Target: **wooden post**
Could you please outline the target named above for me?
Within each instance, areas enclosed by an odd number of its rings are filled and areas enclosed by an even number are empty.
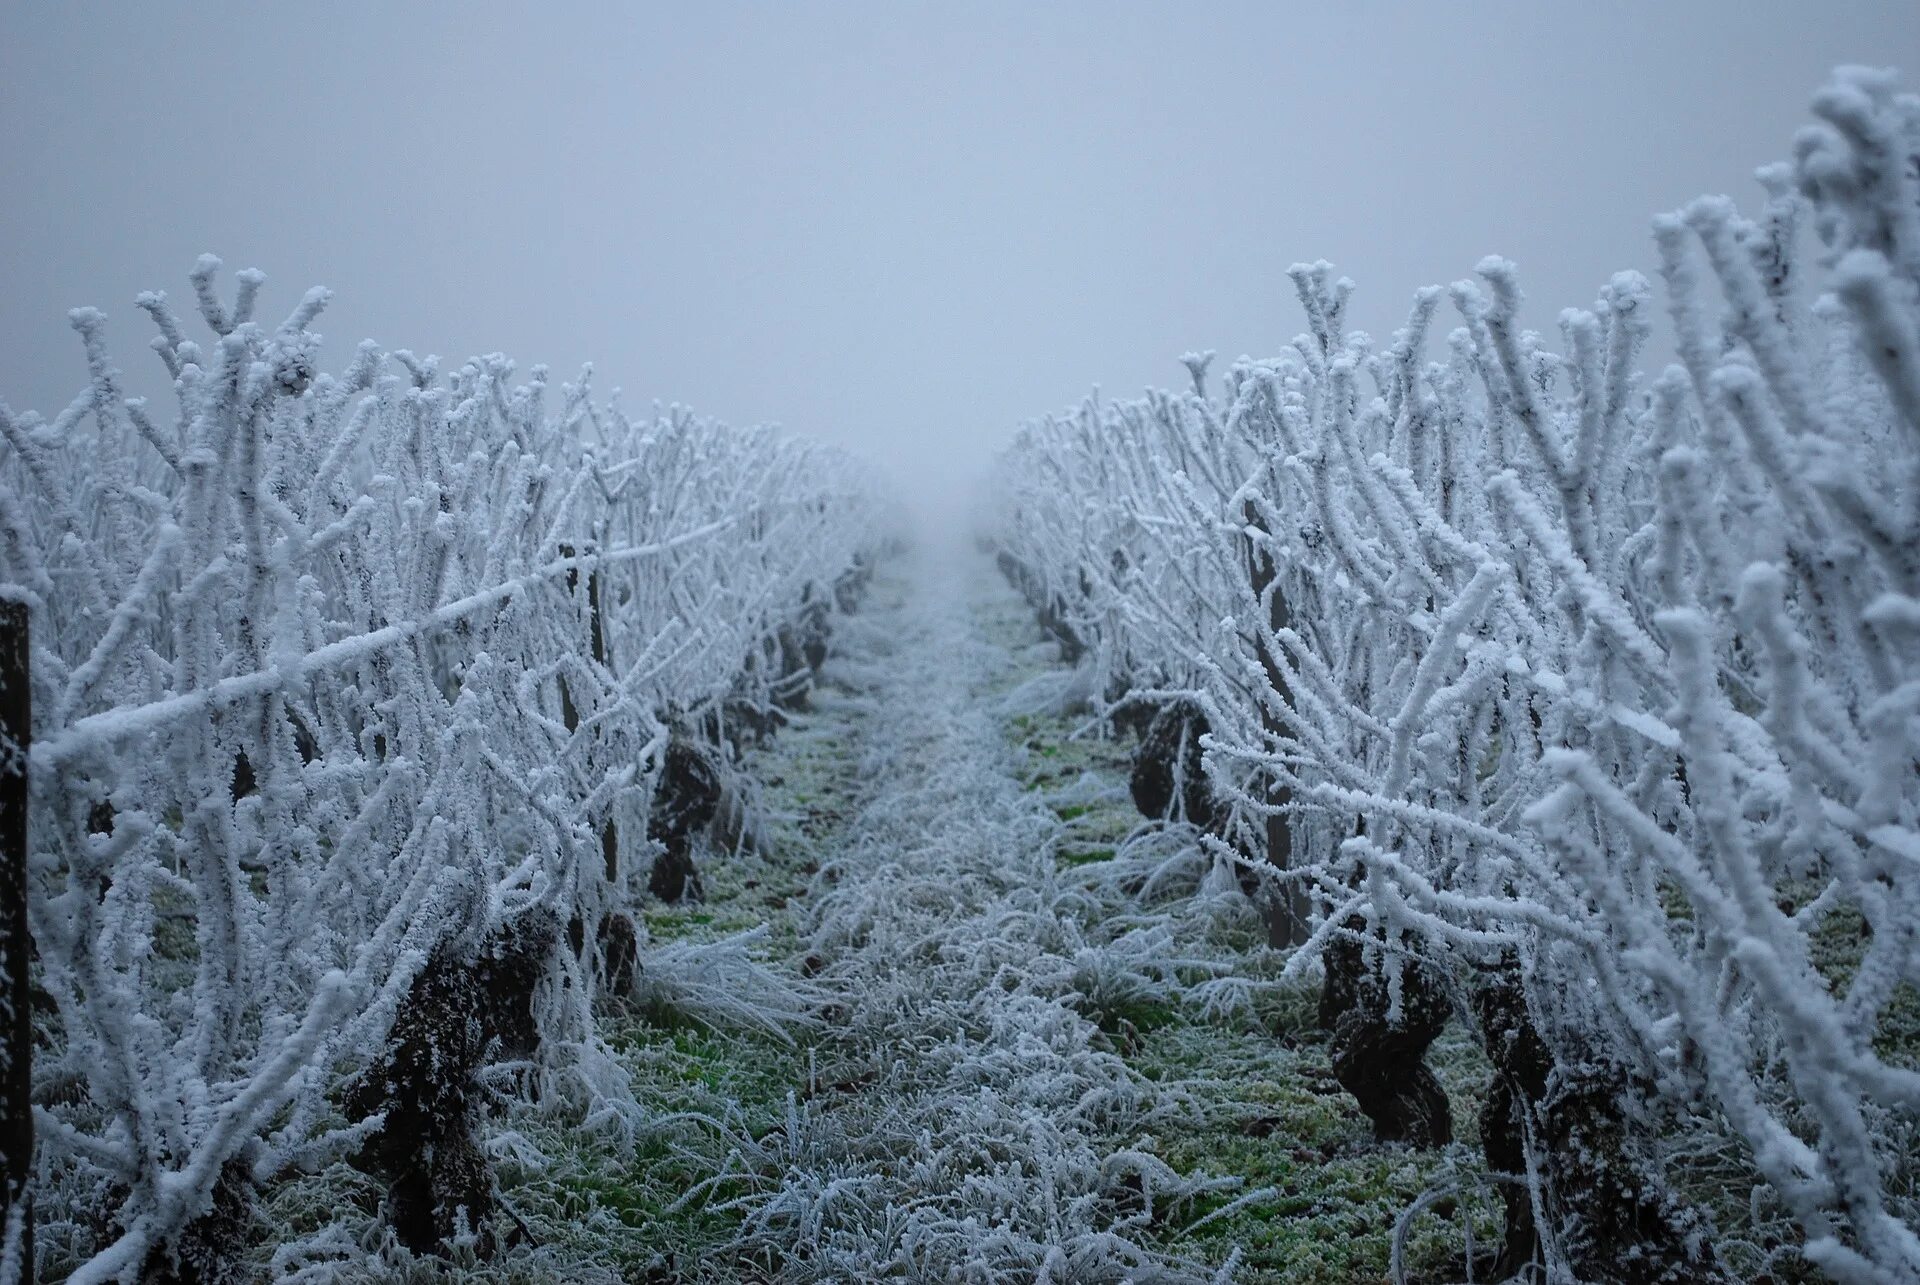
[[[610,655],[603,611],[605,588],[602,571],[596,566],[588,575],[588,593],[590,624],[590,653],[594,662],[602,668],[610,668]],[[602,851],[606,881],[611,885],[619,881],[617,823],[609,816],[602,829]],[[573,573],[569,588],[577,588],[577,573]],[[603,539],[597,547],[604,547]]]
[[[1250,586],[1257,601],[1271,593],[1268,604],[1267,634],[1256,634],[1256,643],[1267,682],[1283,703],[1292,706],[1291,694],[1284,672],[1270,646],[1269,637],[1290,625],[1289,609],[1281,589],[1274,583],[1279,572],[1272,557],[1248,540],[1246,551]],[[1270,946],[1283,947],[1303,944],[1310,932],[1311,904],[1303,886],[1297,881],[1288,881],[1279,897],[1269,905],[1266,916]],[[1266,819],[1267,860],[1279,870],[1288,870],[1292,863],[1292,832],[1287,817],[1277,812]],[[1266,803],[1278,809],[1291,802],[1291,789],[1278,782],[1268,782]],[[1269,735],[1279,737],[1286,733],[1278,719],[1263,710],[1262,722]],[[1264,533],[1265,527],[1255,506],[1249,500],[1243,512],[1248,524]]]
[[[34,1278],[32,1184],[34,1138],[30,1099],[32,1034],[29,964],[31,947],[28,914],[28,759],[31,741],[29,662],[29,610],[24,600],[0,597],[0,1285],[23,1285]]]

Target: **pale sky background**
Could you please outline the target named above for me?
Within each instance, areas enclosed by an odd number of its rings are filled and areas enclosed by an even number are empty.
[[[1648,218],[1706,191],[1757,204],[1752,168],[1786,155],[1811,93],[1836,62],[1905,66],[1920,84],[1920,0],[1702,3],[826,4],[549,5],[0,3],[0,399],[51,414],[85,382],[67,308],[98,304],[136,390],[164,392],[133,295],[156,286],[190,307],[187,271],[202,250],[269,274],[260,315],[275,322],[310,283],[334,287],[324,364],[338,370],[362,336],[454,360],[496,350],[569,376],[585,360],[632,404],[671,400],[735,422],[772,422],[867,451],[927,505],[953,497],[1020,421],[1073,403],[1096,383],[1111,395],[1182,383],[1181,351],[1271,354],[1302,326],[1284,268],[1324,256],[1360,283],[1349,320],[1385,340],[1417,285],[1458,279],[1489,251],[1518,260],[1539,326],[1626,266],[1652,270]]]

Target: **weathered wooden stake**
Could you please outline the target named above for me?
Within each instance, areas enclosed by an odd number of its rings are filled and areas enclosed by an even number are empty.
[[[31,703],[29,677],[29,611],[25,601],[0,598],[0,1285],[15,1285],[34,1279],[32,1176],[34,1138],[30,1099],[32,1035],[29,965],[31,946],[28,912],[28,758],[31,741]]]
[[[1278,569],[1273,557],[1248,539],[1246,550],[1249,583],[1256,600],[1266,599],[1268,612],[1267,633],[1257,636],[1257,646],[1266,681],[1283,703],[1291,708],[1292,699],[1285,673],[1268,639],[1290,626],[1291,618],[1286,598],[1277,583]],[[1277,947],[1295,946],[1307,940],[1311,930],[1311,904],[1304,886],[1297,880],[1289,880],[1267,904],[1265,914],[1270,945]],[[1269,782],[1266,802],[1277,810],[1266,819],[1267,860],[1280,871],[1288,870],[1293,863],[1293,836],[1287,817],[1279,811],[1291,802],[1291,788],[1278,782]],[[1271,738],[1283,737],[1287,729],[1263,705],[1262,720],[1264,729]],[[1250,527],[1265,533],[1264,520],[1250,500],[1243,511]]]

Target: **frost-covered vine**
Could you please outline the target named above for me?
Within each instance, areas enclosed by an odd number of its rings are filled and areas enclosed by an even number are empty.
[[[1253,868],[1270,852],[1253,838],[1276,819],[1289,829],[1290,868],[1267,879],[1314,889],[1314,930],[1296,968],[1356,944],[1379,996],[1375,1025],[1399,1028],[1432,985],[1479,1024],[1512,1109],[1529,1208],[1551,1273],[1581,1276],[1607,1249],[1602,1172],[1631,1173],[1645,1201],[1621,1235],[1648,1259],[1718,1275],[1700,1218],[1663,1178],[1657,1119],[1736,1138],[1764,1185],[1752,1210],[1798,1224],[1803,1255],[1837,1279],[1894,1282],[1920,1275],[1920,1214],[1910,1198],[1920,1067],[1885,1044],[1887,1014],[1920,983],[1920,97],[1898,94],[1890,74],[1847,68],[1819,93],[1790,163],[1761,170],[1765,207],[1749,219],[1725,199],[1703,199],[1655,223],[1663,292],[1632,271],[1615,275],[1592,306],[1561,313],[1559,349],[1520,327],[1517,271],[1497,257],[1448,290],[1427,288],[1384,350],[1342,324],[1350,284],[1321,263],[1292,270],[1311,328],[1276,360],[1236,362],[1218,394],[1206,388],[1207,356],[1189,356],[1193,391],[1085,407],[1028,427],[1003,459],[997,541],[1003,564],[1092,671],[1100,706],[1187,699],[1204,711],[1207,781],[1231,814],[1213,841]],[[1648,377],[1640,370],[1662,292],[1680,361]],[[1426,354],[1444,302],[1458,318],[1437,361]]]
[[[840,454],[768,430],[733,430],[677,409],[639,418],[591,398],[588,378],[553,389],[542,366],[521,385],[497,354],[441,374],[434,361],[364,343],[339,375],[320,373],[314,323],[329,295],[315,289],[277,326],[254,320],[263,277],[244,271],[228,303],[210,256],[192,274],[199,314],[212,336],[196,341],[162,294],[140,297],[178,400],[168,413],[124,394],[97,310],[70,314],[86,352],[89,387],[50,421],[0,408],[0,577],[32,610],[32,927],[44,1004],[34,1092],[44,1180],[42,1258],[63,1256],[76,1281],[147,1278],[210,1237],[194,1227],[274,1176],[366,1153],[397,1104],[388,1047],[449,968],[491,989],[484,1035],[495,1059],[512,1052],[541,1102],[616,1125],[631,1099],[595,1033],[591,1003],[621,935],[595,931],[645,893],[651,801],[675,735],[766,711],[791,680],[792,630],[817,625],[878,549],[878,514],[864,475]],[[505,986],[533,1030],[494,1029]],[[353,1087],[379,1065],[382,1084]]]

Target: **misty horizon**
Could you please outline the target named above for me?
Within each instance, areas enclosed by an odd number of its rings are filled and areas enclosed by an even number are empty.
[[[0,1285],[843,1284],[899,1280],[1064,1285],[1635,1285],[1920,1282],[1920,91],[1920,2],[1551,5],[965,4],[66,6],[0,1],[0,216],[11,235],[0,279]]]
[[[217,41],[157,8],[10,8],[0,46],[0,156],[15,179],[0,201],[12,248],[0,287],[0,399],[51,416],[85,384],[67,308],[98,305],[131,391],[167,392],[133,296],[149,288],[189,297],[186,275],[201,252],[267,273],[260,314],[277,320],[311,284],[332,287],[322,364],[339,367],[365,337],[455,362],[496,351],[570,381],[590,362],[600,395],[619,387],[629,408],[671,402],[735,424],[770,423],[855,449],[885,468],[917,506],[945,506],[1021,424],[1086,397],[1185,385],[1180,353],[1270,356],[1304,327],[1285,268],[1324,257],[1358,284],[1347,320],[1385,342],[1419,286],[1461,279],[1488,252],[1518,261],[1530,325],[1546,330],[1623,267],[1653,273],[1649,219],[1704,192],[1759,206],[1753,168],[1787,156],[1807,98],[1833,64],[1911,61],[1920,50],[1920,8],[1888,5],[1610,6],[1586,13],[1475,5],[1472,14],[1366,6],[1282,15],[1262,7],[1089,9],[704,8],[699,15],[602,9],[590,19],[479,20],[455,8],[382,12],[370,28],[343,9],[226,15]]]

